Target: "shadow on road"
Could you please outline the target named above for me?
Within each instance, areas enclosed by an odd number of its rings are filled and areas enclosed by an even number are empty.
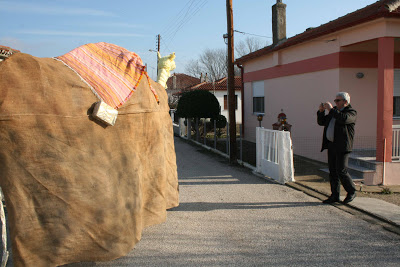
[[[227,202],[222,203],[204,202],[188,202],[186,203],[181,203],[178,207],[170,209],[169,211],[208,211],[217,210],[240,209],[266,209],[285,208],[315,206],[320,206],[324,204],[318,202],[312,203],[314,202],[268,202],[238,203],[225,203]]]
[[[211,168],[205,168],[201,166],[190,166],[190,170],[185,170],[182,166],[178,167],[178,179],[180,185],[216,185],[249,184],[276,184],[273,181],[254,175],[250,169],[237,165],[230,165],[227,163],[220,163],[221,165]],[[225,168],[228,164],[230,168]]]

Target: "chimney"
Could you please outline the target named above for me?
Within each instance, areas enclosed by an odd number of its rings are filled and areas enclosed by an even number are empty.
[[[203,73],[202,72],[200,78],[200,82],[201,84],[204,80],[203,79]]]
[[[207,74],[206,72],[205,78],[204,82],[205,81],[207,84],[209,81]]]
[[[286,4],[282,3],[282,0],[277,0],[275,5],[272,6],[272,22],[273,42],[273,46],[275,46],[281,42],[281,41],[286,39]]]
[[[176,84],[177,78],[175,74],[174,72],[173,78],[172,82],[173,80],[173,87],[172,85],[173,88],[171,89],[176,90],[176,86],[178,86]]]

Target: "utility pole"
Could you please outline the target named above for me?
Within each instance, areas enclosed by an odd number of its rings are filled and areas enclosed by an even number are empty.
[[[160,49],[160,34],[158,34],[157,37],[157,50],[159,53]]]
[[[157,37],[157,80],[158,78],[158,71],[159,73],[158,68],[158,64],[159,60],[158,55],[160,51],[160,34],[158,34]]]
[[[228,45],[228,102],[229,122],[230,128],[229,126],[230,144],[230,156],[229,160],[231,164],[237,164],[237,155],[236,132],[235,104],[235,98],[234,75],[234,43],[233,36],[234,32],[233,27],[233,17],[232,0],[226,0],[227,16],[227,23]]]

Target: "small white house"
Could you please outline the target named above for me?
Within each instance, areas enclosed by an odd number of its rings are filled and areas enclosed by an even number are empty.
[[[202,82],[187,89],[190,90],[205,90],[209,91],[215,95],[220,105],[221,109],[221,114],[225,116],[229,122],[228,105],[227,77],[226,77],[213,82]],[[241,92],[242,84],[242,80],[240,76],[235,78],[235,101],[236,111],[235,115],[236,119],[236,124],[242,124],[242,96]]]

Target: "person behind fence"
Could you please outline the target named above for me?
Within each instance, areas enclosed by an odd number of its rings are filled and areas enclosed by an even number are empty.
[[[321,103],[317,115],[317,121],[320,126],[324,126],[322,147],[321,152],[326,149],[328,150],[328,158],[329,174],[331,190],[331,196],[322,202],[328,204],[339,202],[340,198],[340,181],[347,193],[347,195],[343,202],[345,204],[350,202],[356,197],[356,191],[354,183],[348,172],[348,159],[352,149],[355,131],[355,124],[357,116],[357,113],[350,104],[350,95],[346,92],[338,92],[334,101],[336,105],[334,108],[330,102]]]

